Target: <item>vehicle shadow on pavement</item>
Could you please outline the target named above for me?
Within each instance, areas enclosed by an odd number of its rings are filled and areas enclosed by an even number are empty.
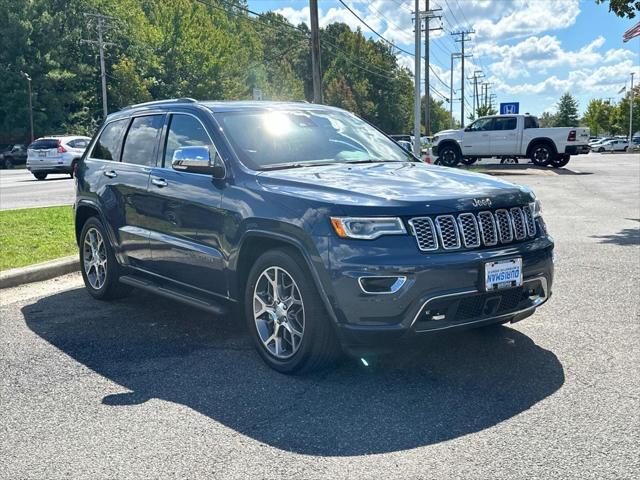
[[[208,314],[141,292],[119,301],[108,303],[95,301],[82,288],[52,295],[22,308],[26,323],[33,332],[77,361],[131,391],[114,394],[106,390],[95,401],[118,415],[117,409],[138,404],[156,398],[184,405],[250,438],[284,450],[308,455],[347,456],[398,451],[441,442],[492,427],[530,408],[559,389],[564,383],[563,367],[555,355],[535,344],[530,338],[514,329],[501,327],[488,331],[469,331],[437,336],[393,355],[371,360],[369,368],[350,358],[334,369],[310,376],[291,377],[279,374],[265,366],[253,350],[244,328],[231,318],[213,318]],[[56,365],[50,365],[54,376]]]
[[[600,243],[612,244],[624,246],[631,245],[640,245],[640,227],[633,228],[626,228],[615,234],[593,236],[591,237],[600,240]],[[628,220],[639,222],[639,219],[629,219]]]

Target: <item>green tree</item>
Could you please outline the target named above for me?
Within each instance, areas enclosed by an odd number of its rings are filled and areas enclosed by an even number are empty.
[[[578,125],[578,103],[572,95],[568,93],[563,94],[557,105],[557,112],[555,116],[555,122],[554,126],[559,127],[572,127]]]
[[[556,122],[556,115],[545,111],[539,118],[539,123],[540,127],[545,128],[551,127],[555,126]]]
[[[601,99],[592,99],[589,103],[583,117],[582,122],[590,128],[590,132],[596,136],[604,130],[608,121],[608,114],[607,110],[604,106],[605,102]]]
[[[479,117],[486,116],[495,115],[499,112],[493,106],[489,105],[480,105],[476,110],[477,116]]]
[[[636,12],[640,11],[640,1],[638,0],[596,0],[596,3],[601,4],[605,3],[609,1],[609,10],[618,16],[623,18],[626,17],[630,19],[635,18]]]

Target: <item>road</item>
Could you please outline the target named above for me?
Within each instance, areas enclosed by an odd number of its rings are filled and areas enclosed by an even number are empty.
[[[72,204],[75,197],[74,182],[68,174],[50,174],[45,181],[37,181],[27,169],[12,169],[10,170],[0,170],[0,210],[5,210],[22,208]]]
[[[509,180],[533,186],[543,204],[544,215],[557,243],[556,277],[553,298],[530,319],[492,332],[469,331],[432,337],[419,347],[370,361],[369,367],[350,359],[331,371],[305,377],[285,377],[266,368],[251,348],[243,327],[233,318],[212,318],[207,314],[140,292],[113,303],[100,303],[83,291],[79,274],[0,292],[0,453],[2,478],[83,478],[356,479],[535,479],[632,479],[640,473],[640,376],[638,372],[640,345],[640,157],[629,155],[585,156],[563,174],[509,175]]]

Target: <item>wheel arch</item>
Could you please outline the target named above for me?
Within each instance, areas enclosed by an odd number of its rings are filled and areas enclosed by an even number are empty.
[[[282,235],[271,231],[253,230],[246,232],[241,241],[234,261],[230,265],[230,271],[234,273],[229,283],[230,297],[242,300],[248,274],[255,261],[266,251],[278,248],[292,249],[303,259],[326,309],[334,324],[337,323],[337,318],[329,297],[324,287],[317,268],[314,263],[308,250],[300,240],[294,237]]]
[[[447,146],[451,146],[457,151],[461,158],[462,158],[462,152],[461,148],[459,144],[456,140],[452,139],[445,139],[438,144],[438,151],[439,153],[443,147]]]
[[[532,139],[529,143],[527,147],[526,153],[526,157],[530,157],[533,147],[539,144],[545,144],[551,147],[552,151],[552,156],[555,156],[558,152],[554,141],[547,137],[539,137]]]

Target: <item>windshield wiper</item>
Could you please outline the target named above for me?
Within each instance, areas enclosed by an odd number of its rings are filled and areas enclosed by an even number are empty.
[[[334,165],[340,163],[345,163],[343,162],[299,162],[297,163],[287,163],[273,164],[265,167],[262,169],[268,171],[273,170],[288,169],[301,168],[311,166],[321,166]]]

